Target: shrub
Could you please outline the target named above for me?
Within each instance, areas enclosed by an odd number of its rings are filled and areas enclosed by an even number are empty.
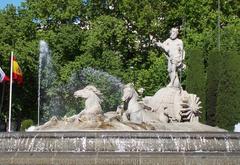
[[[33,125],[33,120],[29,119],[25,119],[27,120],[23,120],[21,123],[21,127],[20,130],[23,131],[24,131],[28,128]]]

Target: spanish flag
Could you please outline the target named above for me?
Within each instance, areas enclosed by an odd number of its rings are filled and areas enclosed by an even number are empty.
[[[13,76],[13,80],[16,82],[17,82],[18,85],[23,85],[23,76],[22,71],[16,60],[16,57],[13,57],[13,74],[12,72]]]

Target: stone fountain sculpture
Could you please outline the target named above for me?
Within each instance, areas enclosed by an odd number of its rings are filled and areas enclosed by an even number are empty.
[[[185,57],[185,52],[183,48],[183,42],[177,38],[178,33],[178,29],[172,28],[170,32],[170,38],[162,43],[152,38],[154,44],[164,49],[168,62],[168,71],[170,79],[170,83],[165,87],[160,89],[152,96],[148,96],[141,99],[131,83],[124,86],[123,91],[122,102],[128,106],[119,105],[117,110],[111,112],[103,113],[101,106],[101,92],[96,87],[89,85],[82,89],[75,92],[74,95],[77,99],[79,97],[85,99],[85,108],[78,114],[71,117],[65,117],[59,120],[55,117],[43,125],[35,128],[34,130],[50,130],[54,131],[61,130],[105,130],[150,130],[173,131],[225,131],[225,130],[205,125],[199,122],[201,100],[194,94],[190,94],[182,89],[178,73],[182,71],[185,67],[183,62]],[[126,109],[122,108],[126,106]]]
[[[75,97],[78,98],[80,97],[86,99],[85,104],[85,109],[80,112],[77,116],[79,118],[81,118],[81,116],[89,116],[89,119],[91,119],[98,115],[101,115],[103,113],[100,103],[101,105],[102,100],[99,98],[102,94],[101,93],[96,87],[89,85],[90,86],[86,86],[84,89],[76,91],[74,94]]]
[[[155,122],[167,123],[178,122],[198,122],[200,112],[199,109],[201,108],[199,98],[193,94],[189,94],[185,91],[181,91],[178,89],[168,87],[160,89],[154,96],[148,96],[139,101],[139,97],[132,84],[128,84],[124,86],[124,90],[123,94],[122,101],[128,101],[128,107],[126,112],[130,116],[129,120],[136,123],[146,123],[154,121]]]
[[[117,110],[103,113],[101,106],[101,98],[100,100],[101,92],[96,87],[89,85],[82,89],[75,92],[73,96],[85,99],[85,108],[78,114],[73,116],[60,119],[54,116],[49,121],[42,125],[30,131],[66,131],[89,130],[151,130],[174,131],[225,131],[218,128],[208,126],[200,123],[198,120],[200,112],[199,109],[202,108],[198,105],[201,103],[196,95],[187,93],[186,91],[180,90],[178,88],[168,87],[163,88],[156,92],[156,94],[152,96],[148,96],[142,99],[140,99],[138,94],[134,88],[133,84],[130,83],[124,86],[122,100],[127,105],[124,111],[123,105],[119,105]]]

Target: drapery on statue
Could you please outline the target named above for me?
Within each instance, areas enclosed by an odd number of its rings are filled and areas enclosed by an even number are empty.
[[[168,71],[170,79],[170,83],[167,85],[170,87],[174,87],[181,88],[181,85],[179,80],[178,71],[180,71],[185,68],[185,64],[184,66],[183,62],[185,58],[185,52],[183,48],[183,44],[182,40],[177,38],[178,34],[179,33],[177,28],[172,28],[170,31],[170,37],[165,41],[163,43],[159,41],[158,42],[154,39],[152,39],[153,43],[162,48],[166,52],[166,56],[168,60]],[[149,37],[153,38],[152,36]]]

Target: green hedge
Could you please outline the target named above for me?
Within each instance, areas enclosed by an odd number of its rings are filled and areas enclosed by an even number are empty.
[[[33,125],[33,120],[29,119],[25,120],[24,119],[21,123],[21,127],[20,130],[23,131],[24,131],[28,128]]]

